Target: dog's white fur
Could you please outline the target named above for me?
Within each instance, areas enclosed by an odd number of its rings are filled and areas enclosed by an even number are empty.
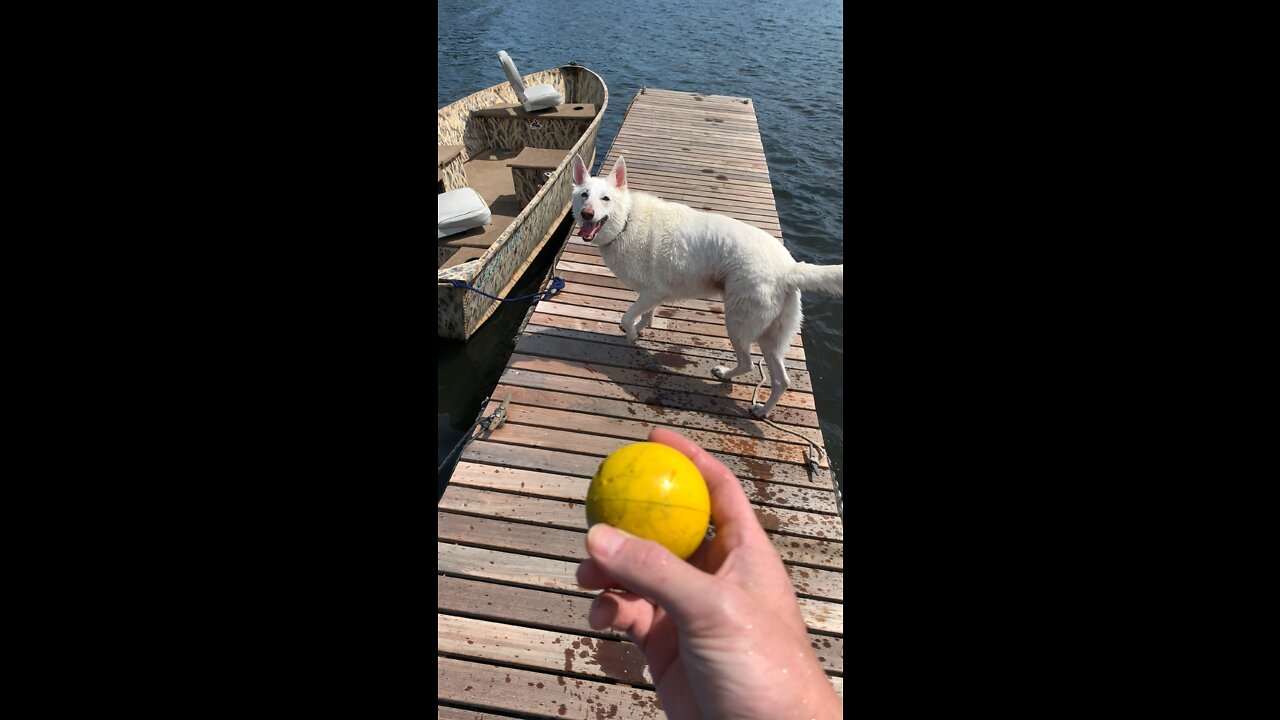
[[[758,343],[771,374],[771,392],[767,403],[752,406],[753,416],[767,417],[790,384],[783,360],[791,338],[803,322],[799,291],[810,290],[836,296],[843,296],[843,265],[820,266],[796,262],[780,242],[764,231],[728,216],[705,212],[626,187],[626,162],[620,156],[609,178],[590,177],[583,161],[575,155],[573,165],[573,212],[585,239],[597,243],[604,261],[617,278],[640,295],[634,305],[622,316],[620,326],[632,343],[651,322],[655,308],[670,300],[704,297],[724,297],[726,329],[738,359],[736,368],[715,367],[713,376],[724,381],[752,370],[750,343]]]

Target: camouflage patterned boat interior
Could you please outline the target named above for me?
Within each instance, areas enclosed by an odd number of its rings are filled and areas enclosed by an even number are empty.
[[[572,154],[580,155],[589,168],[593,166],[600,123],[608,102],[608,88],[600,77],[583,66],[571,65],[522,76],[526,86],[552,85],[566,100],[552,109],[524,112],[511,85],[505,81],[466,97],[438,110],[438,194],[465,186],[476,190],[490,209],[491,223],[438,239],[438,336],[466,341],[501,303],[469,290],[452,287],[451,280],[458,279],[490,295],[506,297],[525,270],[555,232],[570,209]],[[495,78],[503,76],[495,61]]]

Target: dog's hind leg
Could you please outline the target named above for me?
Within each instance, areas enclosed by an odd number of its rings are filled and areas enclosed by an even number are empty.
[[[664,296],[648,291],[641,291],[637,300],[623,315],[619,326],[626,335],[629,341],[636,342],[638,335],[638,331],[648,326],[652,318],[653,312],[664,300]],[[637,319],[642,317],[642,321],[637,327]]]
[[[712,374],[717,378],[725,381],[751,371],[753,367],[750,350],[751,344],[766,328],[760,323],[759,316],[731,308],[726,300],[726,330],[737,357],[737,366],[732,369],[724,367],[713,367]]]
[[[802,319],[802,314],[798,292],[793,292],[784,303],[783,311],[779,316],[757,340],[768,368],[771,388],[768,400],[763,404],[754,404],[750,413],[757,418],[766,417],[774,408],[789,386],[789,377],[784,363],[784,359],[792,337],[798,329]]]
[[[761,337],[758,342],[761,346],[763,356],[768,367],[771,388],[768,400],[763,404],[756,403],[751,409],[751,414],[759,419],[768,415],[781,398],[789,386],[789,378],[784,363],[785,352],[789,343],[788,339],[782,339],[780,345],[776,338]]]

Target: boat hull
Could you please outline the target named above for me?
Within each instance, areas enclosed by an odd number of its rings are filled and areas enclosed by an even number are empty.
[[[438,337],[467,341],[502,303],[475,292],[454,287],[451,280],[461,280],[471,287],[497,297],[507,297],[528,266],[551,239],[571,208],[572,158],[576,153],[592,168],[601,121],[608,102],[607,87],[598,75],[581,66],[567,66],[524,76],[526,85],[550,84],[563,94],[566,104],[589,103],[596,107],[596,113],[584,130],[581,123],[535,122],[488,123],[488,118],[471,116],[474,110],[517,101],[508,83],[502,83],[464,98],[438,111],[438,144],[464,147],[460,158],[464,163],[488,147],[516,148],[529,147],[564,149],[566,154],[525,207],[479,258],[438,271]],[[529,182],[516,175],[517,194],[531,192],[534,188],[520,184]]]

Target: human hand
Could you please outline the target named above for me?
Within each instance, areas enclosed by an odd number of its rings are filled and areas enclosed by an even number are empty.
[[[842,703],[822,669],[812,648],[791,582],[778,553],[763,530],[736,476],[724,465],[688,439],[672,431],[654,427],[647,439],[673,447],[693,461],[707,483],[716,534],[684,562],[660,545],[601,523],[590,527],[586,540],[589,557],[576,570],[579,586],[602,590],[591,606],[587,620],[594,630],[609,627],[625,632],[644,652],[662,704],[669,718],[755,718],[772,720],[842,717]]]

